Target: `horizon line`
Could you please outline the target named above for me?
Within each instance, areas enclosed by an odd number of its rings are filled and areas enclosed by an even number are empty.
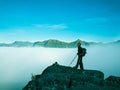
[[[93,41],[95,40],[91,41],[79,39],[73,40],[69,41],[71,40],[67,41],[69,40],[65,40],[53,39],[46,39],[44,40],[18,40],[5,42],[0,42],[0,43],[4,43],[8,44],[16,42],[31,42],[32,43],[37,42],[41,42],[49,40],[57,40],[63,42],[67,42],[68,43],[73,42],[79,40],[84,42],[88,42],[91,43],[89,42],[100,43],[108,43],[112,42],[119,41],[120,39],[108,41]]]

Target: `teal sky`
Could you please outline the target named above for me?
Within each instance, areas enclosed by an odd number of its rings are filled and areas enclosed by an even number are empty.
[[[33,41],[51,39],[55,39],[67,41],[72,41],[78,39],[78,38],[83,40],[90,41],[111,41],[120,39],[120,0],[0,0],[0,42],[4,42],[23,41]]]

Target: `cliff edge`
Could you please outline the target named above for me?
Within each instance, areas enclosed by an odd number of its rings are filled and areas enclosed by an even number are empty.
[[[109,90],[120,90],[120,77],[111,76],[107,78],[104,81],[104,73],[100,71],[94,70],[87,70],[73,69],[75,68],[59,65],[57,62],[52,65],[46,68],[42,73],[43,74],[33,76],[31,81],[29,81],[27,85],[22,89],[25,90],[106,90],[104,89]]]

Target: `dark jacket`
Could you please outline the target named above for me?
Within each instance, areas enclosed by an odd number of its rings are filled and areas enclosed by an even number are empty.
[[[78,46],[78,53],[76,54],[81,55],[82,55],[82,47]]]

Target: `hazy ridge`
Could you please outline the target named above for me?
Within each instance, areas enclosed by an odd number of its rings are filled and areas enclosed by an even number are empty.
[[[120,40],[115,41],[107,43],[97,42],[91,42],[83,41],[79,39],[71,42],[66,42],[58,40],[52,39],[48,39],[50,40],[40,41],[33,42],[25,41],[16,41],[12,43],[6,44],[8,43],[0,43],[0,47],[44,47],[59,48],[75,48],[78,42],[82,42],[80,43],[85,46],[97,45],[101,45],[116,44],[120,44]]]

